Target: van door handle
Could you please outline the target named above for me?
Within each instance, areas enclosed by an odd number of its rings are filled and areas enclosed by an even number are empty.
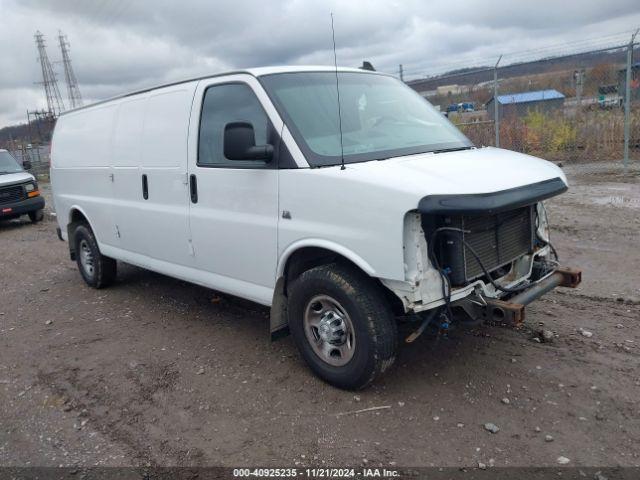
[[[148,198],[148,181],[147,176],[148,175],[144,174],[142,176],[142,189],[143,197],[146,201]]]
[[[192,203],[197,203],[198,201],[197,183],[197,179],[195,174],[191,174],[190,177],[190,194]]]

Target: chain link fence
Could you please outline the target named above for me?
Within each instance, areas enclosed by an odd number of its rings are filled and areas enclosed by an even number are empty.
[[[628,163],[637,166],[640,160],[640,89],[640,62],[633,62],[633,40],[627,45],[620,45],[565,55],[520,62],[498,64],[494,67],[464,68],[449,73],[408,80],[408,84],[433,104],[468,136],[478,146],[495,146],[542,157],[550,160],[585,164],[605,161],[625,165],[625,142],[628,146]]]
[[[29,170],[37,179],[46,181],[49,180],[50,162],[50,145],[40,145],[42,146],[24,147],[17,149],[11,149],[12,155],[23,165],[25,160],[31,162],[31,167]]]
[[[624,155],[624,113],[618,109],[609,111],[589,110],[568,116],[563,112],[547,112],[531,111],[525,115],[502,118],[500,122],[500,147],[516,151],[540,156],[552,160],[579,161],[599,161],[603,160],[620,161]],[[495,145],[495,121],[467,122],[458,123],[454,117],[454,123],[477,145]],[[639,160],[640,136],[640,113],[633,111],[630,117],[630,160]]]

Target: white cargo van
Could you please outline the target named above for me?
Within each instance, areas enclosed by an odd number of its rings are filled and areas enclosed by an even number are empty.
[[[132,93],[60,115],[53,137],[51,179],[61,238],[65,239],[86,283],[99,289],[116,278],[116,259],[270,306],[272,335],[291,331],[304,359],[318,376],[341,388],[360,388],[369,384],[393,363],[398,349],[397,318],[416,322],[410,342],[429,326],[445,330],[453,319],[521,323],[524,305],[558,285],[575,286],[580,280],[580,272],[557,267],[542,201],[567,190],[566,178],[558,167],[541,159],[494,148],[478,148],[418,94],[391,76],[356,69],[316,67],[278,67],[247,70],[195,79]]]

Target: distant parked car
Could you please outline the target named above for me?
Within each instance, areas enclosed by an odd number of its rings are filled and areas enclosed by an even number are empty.
[[[458,104],[459,110],[459,111],[466,112],[471,112],[475,111],[475,104],[472,102],[463,102]]]
[[[45,200],[40,194],[37,182],[34,176],[24,170],[30,168],[30,162],[26,159],[21,166],[15,158],[6,150],[0,150],[0,220],[16,218],[22,215],[27,214],[33,223],[43,220],[43,209],[45,205]]]
[[[456,104],[452,104],[447,107],[447,111],[448,113],[453,112],[459,113],[460,112],[471,112],[475,111],[475,104],[472,102],[461,102]]]
[[[602,109],[607,109],[619,107],[623,105],[623,99],[620,95],[616,94],[608,94],[606,95],[599,95],[598,100],[598,106]]]

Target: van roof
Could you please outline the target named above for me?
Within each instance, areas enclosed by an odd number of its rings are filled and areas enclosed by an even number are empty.
[[[286,73],[313,72],[332,72],[336,71],[336,66],[265,66],[224,72],[185,79],[149,87],[119,95],[60,113],[61,116],[65,114],[92,107],[112,101],[166,87],[211,78],[240,74],[248,74],[257,77],[273,74]],[[387,73],[348,67],[337,67],[338,72],[365,73],[370,74],[389,75]]]

